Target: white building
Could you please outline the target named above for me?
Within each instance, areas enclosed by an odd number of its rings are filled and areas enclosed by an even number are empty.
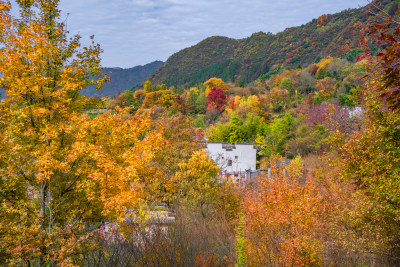
[[[246,179],[250,178],[252,172],[256,171],[256,162],[257,150],[252,143],[246,143],[230,144],[219,142],[210,142],[206,144],[207,146],[207,153],[215,162],[220,168],[223,174],[229,174],[233,178],[235,182],[241,179]]]

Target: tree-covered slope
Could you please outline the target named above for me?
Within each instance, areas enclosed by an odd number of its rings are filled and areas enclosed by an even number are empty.
[[[264,32],[255,33],[249,38],[237,40],[224,37],[209,37],[198,44],[174,54],[167,61],[159,70],[150,77],[150,81],[154,84],[164,82],[169,86],[190,86],[213,77],[218,77],[227,81],[248,83],[256,79],[261,75],[283,64],[287,66],[307,65],[328,55],[336,57],[341,56],[351,60],[356,58],[357,54],[361,52],[361,46],[359,41],[361,29],[379,18],[378,13],[386,12],[392,15],[396,14],[399,0],[377,0],[367,6],[357,9],[350,9],[331,15],[323,15],[304,25],[290,28],[277,34],[263,33]]]
[[[224,65],[227,61],[229,63],[235,51],[240,45],[240,40],[231,39],[226,37],[215,36],[206,39],[194,46],[185,49],[172,55],[168,60],[156,73],[151,76],[151,80],[155,82],[154,84],[160,83],[164,81],[169,85],[174,85],[193,84],[197,81],[202,81],[204,76],[210,73],[214,74],[219,70],[209,69],[207,68],[211,66],[221,66],[228,67]]]

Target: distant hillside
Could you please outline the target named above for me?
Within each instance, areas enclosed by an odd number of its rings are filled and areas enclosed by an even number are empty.
[[[98,91],[93,88],[89,88],[81,91],[85,96],[92,96],[96,94],[104,96],[111,96],[124,91],[133,87],[138,84],[140,84],[145,80],[159,68],[163,65],[163,61],[157,61],[150,63],[143,66],[138,66],[131,68],[126,69],[118,68],[104,68],[102,72],[109,75],[111,79],[109,83],[103,85],[103,91]]]
[[[274,69],[283,64],[289,67],[294,67],[300,64],[305,66],[329,55],[335,57],[345,57],[351,61],[361,52],[359,38],[360,30],[366,25],[370,24],[377,19],[376,13],[384,11],[392,15],[396,14],[399,0],[376,0],[372,3],[359,9],[349,9],[333,15],[324,15],[302,26],[289,28],[278,34],[274,34],[259,32],[248,38],[238,40],[225,37],[210,37],[196,45],[185,49],[171,56],[159,70],[151,76],[150,80],[154,85],[163,82],[168,86],[191,86],[199,82],[203,82],[212,77],[219,77],[226,81],[247,83],[253,81],[270,70]]]
[[[101,96],[112,96],[118,93],[122,92],[135,86],[142,83],[144,81],[160,67],[163,65],[162,61],[157,61],[150,63],[143,66],[138,66],[131,68],[126,69],[118,68],[104,68],[102,72],[109,75],[111,79],[109,83],[103,85],[103,90],[99,91],[95,90],[93,87],[88,88],[81,91],[83,95],[90,96],[98,95]],[[0,99],[2,99],[6,96],[4,90],[0,88]]]

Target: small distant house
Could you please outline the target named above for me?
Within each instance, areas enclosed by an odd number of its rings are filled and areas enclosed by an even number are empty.
[[[220,167],[222,176],[231,177],[235,182],[239,182],[245,180],[251,179],[260,173],[256,169],[256,162],[257,150],[252,143],[243,143],[229,144],[221,142],[207,142],[206,145],[208,155],[213,159],[216,164]]]

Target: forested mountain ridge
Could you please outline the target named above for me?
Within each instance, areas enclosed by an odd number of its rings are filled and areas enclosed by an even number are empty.
[[[128,90],[137,85],[140,84],[160,67],[163,65],[163,61],[154,61],[154,62],[141,66],[136,66],[132,68],[109,68],[107,67],[102,69],[102,73],[107,75],[111,77],[110,81],[102,86],[103,90],[97,90],[92,86],[90,86],[80,92],[86,96],[92,96],[96,95],[101,96],[112,96]],[[0,99],[2,99],[6,96],[4,90],[0,88]]]
[[[140,84],[160,67],[163,65],[163,61],[154,61],[154,62],[141,66],[136,66],[132,68],[103,68],[102,73],[107,75],[111,77],[110,81],[102,86],[103,90],[97,90],[92,86],[90,86],[80,92],[86,96],[92,96],[96,95],[101,96],[113,96],[130,89],[135,86]],[[0,99],[2,99],[6,96],[4,90],[0,88]]]
[[[89,87],[81,92],[87,96],[92,96],[96,95],[109,96],[115,95],[131,88],[141,83],[159,68],[163,65],[163,61],[154,61],[154,62],[141,66],[136,66],[132,68],[126,68],[128,69],[120,68],[103,68],[102,73],[107,75],[111,77],[110,81],[106,84],[103,85],[103,90],[97,91],[93,87]]]
[[[210,37],[202,41],[195,46],[190,47],[172,55],[168,60],[156,73],[151,76],[151,80],[155,84],[165,81],[169,85],[181,85],[188,82],[187,78],[189,78],[192,85],[198,81],[201,82],[203,77],[202,72],[207,71],[207,66],[211,67],[221,65],[230,60],[234,56],[234,52],[240,47],[241,41],[225,37],[217,36]]]
[[[361,53],[360,32],[362,28],[380,18],[379,13],[385,12],[395,16],[398,6],[398,1],[392,0],[377,0],[364,7],[356,9],[350,9],[331,15],[323,15],[304,25],[288,28],[284,31],[276,34],[258,32],[247,38],[238,40],[225,37],[216,36],[205,39],[196,45],[173,54],[162,67],[149,78],[154,85],[163,82],[168,86],[191,86],[203,82],[212,77],[219,77],[226,81],[248,83],[283,64],[288,67],[300,65],[308,65],[326,56],[344,57],[351,61],[356,59],[357,55]]]

